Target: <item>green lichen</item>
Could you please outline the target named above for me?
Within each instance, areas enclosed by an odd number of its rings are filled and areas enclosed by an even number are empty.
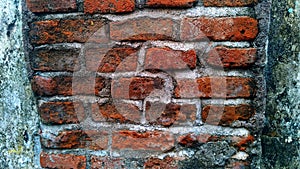
[[[300,27],[299,22],[299,14],[300,10],[299,5],[299,0],[284,0],[280,1],[273,1],[272,8],[272,14],[271,18],[269,39],[268,60],[268,66],[266,70],[267,84],[267,106],[266,110],[267,124],[264,130],[264,135],[262,143],[264,164],[264,168],[300,168],[300,86],[300,35],[299,31]]]
[[[13,168],[24,169],[29,169],[38,168],[34,161],[35,152],[34,149],[34,135],[37,131],[38,118],[34,98],[31,89],[27,74],[24,50],[23,46],[22,15],[22,0],[0,0],[0,18],[1,22],[0,31],[0,44],[2,45],[0,49],[0,124],[0,168],[7,169]]]

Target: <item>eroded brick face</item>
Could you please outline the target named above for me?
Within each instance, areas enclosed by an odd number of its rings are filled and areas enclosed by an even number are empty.
[[[131,19],[122,21],[118,21],[110,23],[110,35],[111,39],[120,41],[129,40],[137,41],[158,40],[172,40],[177,38],[175,34],[175,32],[173,32],[174,27],[178,27],[178,25],[174,20],[167,18],[155,18],[145,17],[141,17],[136,19]]]
[[[107,87],[108,80],[104,78],[100,77],[88,76],[79,77],[71,76],[57,76],[51,77],[35,76],[32,80],[32,86],[33,90],[37,96],[51,96],[60,95],[64,96],[79,95],[99,95],[99,93],[103,88]]]
[[[224,6],[237,7],[242,6],[246,6],[253,5],[258,2],[256,1],[258,0],[203,0],[204,5],[207,6],[219,6],[217,7]]]
[[[65,168],[82,169],[86,169],[86,157],[84,156],[79,156],[71,154],[50,154],[43,152],[40,154],[41,167],[46,168]]]
[[[91,14],[98,13],[125,13],[134,11],[135,7],[135,0],[85,0],[84,3],[84,12],[87,13]]]
[[[109,121],[123,123],[140,123],[141,117],[141,112],[137,106],[133,104],[122,102],[107,102],[109,103],[99,104],[96,103],[92,105],[92,116],[94,121]]]
[[[207,105],[209,106],[205,106],[202,111],[202,118],[203,122],[210,124],[218,125],[222,125],[224,126],[229,125],[233,122],[237,120],[241,120],[244,121],[249,119],[255,112],[254,113],[254,108],[248,105],[227,106],[213,105]]]
[[[195,50],[184,51],[174,50],[173,50],[169,48],[151,48],[147,50],[146,54],[145,65],[145,69],[155,69],[168,71],[169,70],[192,69],[196,68],[197,58]]]
[[[26,0],[26,3],[28,8],[31,12],[38,13],[45,13],[67,12],[72,12],[77,10],[77,7],[76,0]]]
[[[84,130],[86,131],[78,130],[73,130],[71,131],[63,131],[58,134],[59,135],[54,135],[49,138],[42,136],[41,141],[42,145],[47,148],[54,149],[73,149],[77,148],[95,150],[104,150],[108,148],[108,132],[103,130],[102,131],[90,130]]]
[[[83,43],[87,41],[91,36],[105,24],[103,20],[95,19],[73,19],[71,20],[68,19],[64,20],[49,20],[39,21],[33,22],[30,26],[31,31],[29,32],[31,41],[31,43],[38,45],[47,44],[61,43],[68,42],[70,43],[75,42],[79,42]]]
[[[44,123],[57,124],[67,124],[78,123],[83,120],[85,116],[84,111],[84,107],[82,103],[83,102],[63,101],[58,101],[54,102],[46,102],[41,104],[39,108],[40,117]]]
[[[113,133],[112,142],[112,149],[115,150],[139,150],[164,152],[170,150],[174,147],[175,141],[174,136],[171,134],[166,132],[156,131],[139,132],[126,130],[121,130],[123,131],[117,131]]]
[[[125,72],[135,71],[137,69],[138,57],[138,50],[139,49],[126,46],[122,47],[115,47],[109,50],[108,49],[103,47],[101,48],[90,48],[85,51],[86,63],[87,69],[91,71],[97,71],[103,73]]]
[[[69,72],[78,71],[80,68],[79,60],[80,50],[78,49],[49,49],[43,48],[45,49],[38,49],[31,53],[31,68],[36,71],[40,71],[44,72],[51,71],[71,71]]]
[[[197,110],[196,105],[188,104],[181,105],[172,103],[167,104],[156,102],[150,103],[152,102],[146,102],[146,119],[149,123],[154,124],[159,124],[166,127],[174,125],[183,125],[189,123],[187,122],[193,123],[196,119],[196,112]]]
[[[196,0],[163,0],[165,1],[157,0],[148,0],[146,4],[147,6],[152,7],[166,7],[164,8],[172,7],[170,8],[175,7],[177,8],[184,7],[182,8],[187,7],[191,7],[194,5],[192,4],[196,2]]]
[[[181,26],[181,39],[187,41],[194,41],[203,40],[207,39],[215,41],[246,41],[253,40],[257,36],[258,30],[258,23],[256,19],[248,17],[234,17],[230,18],[226,17],[218,18],[213,18],[202,17],[198,18],[186,18],[182,21]]]
[[[132,78],[123,78],[116,80],[115,79],[112,83],[112,97],[114,98],[121,99],[125,99],[140,100],[144,99],[151,94],[154,90],[158,90],[163,89],[164,84],[164,80],[160,78],[140,77],[134,77]]]
[[[258,0],[145,0],[141,1],[131,0],[25,0],[31,16],[25,30],[28,35],[28,56],[31,86],[37,100],[41,127],[39,131],[42,152],[40,158],[41,168],[105,169],[120,168],[124,169],[141,168],[161,168],[165,169],[194,168],[245,168],[250,167],[258,149],[262,116],[263,75],[264,47],[260,45],[263,35],[267,33],[262,31],[261,19],[253,14]],[[238,159],[241,153],[244,159]]]
[[[216,47],[210,51],[206,59],[208,64],[212,65],[213,66],[224,68],[247,68],[256,62],[256,54],[257,50],[254,48],[245,48],[247,49],[241,48],[232,48],[220,47]]]
[[[178,98],[250,98],[255,96],[255,82],[252,78],[229,77],[202,77],[204,78],[192,79],[194,80],[186,79],[181,79],[177,81],[177,86],[175,90],[175,96]]]

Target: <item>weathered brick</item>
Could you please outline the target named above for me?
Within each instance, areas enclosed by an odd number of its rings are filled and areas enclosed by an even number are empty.
[[[254,4],[257,3],[257,0],[203,0],[204,7],[205,6],[219,6],[217,7],[226,6],[234,7],[237,6],[237,7],[244,6],[249,6]]]
[[[150,103],[152,102],[146,102],[146,119],[149,123],[154,124],[159,124],[167,127],[173,125],[173,124],[178,125],[182,124],[193,123],[196,119],[196,114],[197,110],[196,105],[188,104],[181,105],[173,103],[166,104],[158,102]]]
[[[83,120],[85,116],[84,109],[82,102],[62,101],[55,101],[51,102],[43,102],[39,108],[39,113],[41,118],[44,123],[55,124],[63,124],[78,123]]]
[[[176,39],[176,37],[173,31],[177,25],[177,27],[180,25],[171,19],[165,18],[156,18],[144,17],[140,17],[138,18],[113,22],[110,23],[110,35],[111,39],[120,41],[129,40],[141,41],[154,40],[172,40]]]
[[[105,48],[94,47],[86,49],[85,53],[86,63],[87,70],[92,71],[97,71],[103,73],[123,72],[128,71],[135,71],[137,67],[138,57],[137,53],[139,49],[127,46],[122,46],[120,47],[114,47],[109,50]]]
[[[91,169],[116,169],[114,168],[122,169],[126,169],[124,162],[124,159],[120,158],[105,157],[101,157],[93,156],[91,158]]]
[[[200,134],[190,133],[188,134],[179,136],[177,139],[177,143],[178,143],[183,146],[190,147],[199,146],[199,144],[204,144],[210,142],[226,141],[227,142],[232,146],[236,147],[237,149],[241,151],[245,151],[246,149],[255,139],[252,135],[244,136],[228,136],[220,135]]]
[[[37,45],[58,43],[69,42],[86,42],[90,38],[92,39],[93,34],[99,30],[104,29],[105,21],[100,19],[63,19],[59,20],[51,20],[37,21],[30,24],[30,32],[29,32],[31,43]]]
[[[251,98],[255,96],[256,90],[256,86],[255,82],[252,78],[232,77],[202,77],[204,78],[193,79],[195,80],[187,79],[181,79],[177,81],[177,85],[175,89],[175,97],[178,98]]]
[[[79,59],[80,49],[38,49],[34,51],[33,51],[30,57],[31,68],[36,71],[78,71],[80,68]]]
[[[188,147],[192,147],[198,145],[200,143],[201,143],[203,142],[199,140],[198,142],[197,135],[193,134],[191,134],[191,133],[186,135],[180,136],[179,137],[178,136],[177,141],[180,145]],[[207,135],[207,138],[209,138],[209,135]]]
[[[197,58],[195,50],[183,51],[178,50],[174,50],[164,47],[166,48],[151,48],[147,50],[146,55],[144,68],[149,70],[150,69],[168,70],[185,69],[194,69],[196,68]]]
[[[144,167],[146,169],[178,169],[179,167],[176,159],[173,158],[169,156],[166,157],[162,159],[157,158],[153,157],[150,158],[145,162]]]
[[[95,95],[100,96],[101,94],[100,95],[101,90],[108,88],[107,84],[109,84],[108,80],[102,77],[83,77],[61,76],[47,77],[36,75],[38,76],[34,76],[31,82],[33,91],[34,91],[36,95],[41,96],[47,96],[62,95],[66,96],[77,95]]]
[[[135,7],[135,0],[85,0],[84,3],[84,12],[87,13],[91,14],[98,13],[123,13],[130,12],[134,11]]]
[[[152,92],[157,89],[158,90],[163,88],[164,86],[164,80],[160,78],[142,77],[133,77],[131,78],[122,78],[115,80],[112,81],[112,85],[111,92],[113,98],[118,99],[127,99],[140,100],[144,99],[152,93],[150,92]]]
[[[231,48],[221,47],[217,47],[213,49],[208,53],[208,57],[206,59],[207,63],[213,66],[227,68],[246,68],[250,66],[255,62],[256,58],[256,51],[258,51],[254,48]]]
[[[112,122],[129,123],[139,123],[141,118],[141,112],[137,106],[133,104],[122,102],[116,101],[112,101],[114,102],[110,102],[101,104],[96,103],[92,104],[92,116],[93,120],[99,122],[99,121],[103,122],[108,121]]]
[[[74,169],[86,169],[86,158],[85,156],[69,154],[50,154],[43,152],[40,155],[40,161],[41,167],[51,169]]]
[[[162,0],[164,1],[160,0],[147,0],[146,5],[146,6],[151,7],[162,7],[171,8],[169,7],[173,8],[173,7],[177,8],[181,8],[192,7],[193,5],[196,1],[197,0]]]
[[[173,148],[175,140],[172,134],[168,132],[154,131],[139,132],[135,131],[124,130],[120,131],[117,131],[113,133],[112,142],[112,149],[115,150],[136,150],[155,151],[159,151],[164,152],[169,150]]]
[[[254,107],[244,104],[242,105],[231,106],[225,105],[209,105],[204,107],[202,111],[202,120],[203,122],[208,124],[217,125],[228,126],[237,120],[241,120],[243,121],[247,120],[251,117],[252,117],[255,112]]]
[[[26,3],[29,10],[34,13],[48,13],[65,12],[70,12],[77,11],[77,9],[76,0],[26,0]]]
[[[91,130],[84,131],[80,130],[73,130],[71,131],[63,131],[59,133],[59,134],[55,136],[53,135],[45,137],[41,134],[41,142],[44,147],[54,149],[67,149],[82,148],[94,150],[104,150],[108,148],[108,133],[107,131]]]
[[[231,162],[230,163],[226,165],[225,169],[249,169],[251,168],[250,164],[252,163],[248,161],[233,161]]]
[[[245,41],[254,40],[258,33],[258,22],[256,19],[248,17],[233,17],[213,18],[201,17],[199,18],[184,18],[181,25],[181,39],[185,41],[196,41],[210,39],[208,40],[223,41]]]

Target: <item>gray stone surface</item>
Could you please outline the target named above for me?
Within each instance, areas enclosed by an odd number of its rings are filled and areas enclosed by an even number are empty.
[[[0,0],[0,61],[0,169],[7,169],[13,168],[22,169],[27,169],[39,168],[34,165],[34,135],[37,130],[37,115],[33,96],[27,76],[25,57],[23,45],[22,18],[22,0]]]
[[[229,146],[227,142],[218,142],[214,143],[208,143],[201,146],[194,156],[190,159],[182,162],[180,162],[180,168],[185,169],[198,168],[196,169],[217,168],[224,168],[225,163],[236,151],[234,148]]]
[[[300,168],[300,149],[299,145],[300,141],[300,31],[300,25],[299,21],[300,15],[300,0],[287,0],[275,1],[273,0],[271,17],[268,52],[268,65],[266,69],[267,85],[267,102],[266,115],[267,119],[262,140],[262,152],[264,164],[264,168]]]

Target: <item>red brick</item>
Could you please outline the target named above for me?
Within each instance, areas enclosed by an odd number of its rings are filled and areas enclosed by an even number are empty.
[[[175,89],[175,97],[178,98],[251,98],[255,96],[256,88],[255,82],[252,78],[232,77],[204,77],[193,80],[189,79],[181,79],[177,81],[177,85]]]
[[[177,139],[177,141],[180,145],[190,147],[197,145],[198,143],[202,143],[202,141],[198,141],[197,136],[194,134],[186,134],[188,135],[179,136]]]
[[[135,0],[85,0],[84,3],[84,12],[87,13],[91,14],[98,13],[123,13],[130,12],[134,11],[135,7]]]
[[[228,17],[218,18],[211,18],[201,17],[199,18],[187,18],[183,19],[181,27],[181,39],[185,41],[193,41],[204,40],[208,39],[218,41],[245,41],[254,40],[258,33],[258,22],[256,19],[248,17],[238,17],[232,18]]]
[[[254,4],[257,3],[257,0],[203,0],[204,7],[205,6],[219,6],[217,7],[226,6],[235,7],[235,6],[239,7],[244,6],[249,6]]]
[[[39,113],[43,122],[45,123],[56,124],[63,124],[78,123],[83,120],[85,116],[84,112],[84,108],[82,102],[62,101],[56,101],[54,102],[48,102],[42,103],[42,104],[39,108]]]
[[[104,150],[108,148],[108,132],[106,131],[102,131],[90,130],[86,131],[78,130],[75,130],[71,131],[64,131],[60,132],[57,136],[52,135],[50,139],[48,135],[46,139],[42,134],[41,141],[42,145],[47,148],[58,149],[67,149],[84,148],[94,150]]]
[[[167,132],[155,131],[151,131],[141,132],[133,131],[123,130],[121,131],[117,131],[113,133],[112,142],[112,149],[115,150],[135,150],[156,151],[160,151],[165,152],[172,149],[174,147],[174,143],[175,141],[173,135]]]
[[[226,165],[225,169],[248,169],[252,168],[250,166],[251,162],[247,161],[234,161],[230,162],[230,163]]]
[[[96,19],[79,19],[65,20],[61,19],[63,20],[53,20],[37,21],[30,24],[30,32],[29,32],[31,43],[37,45],[58,43],[69,42],[82,42],[82,43],[86,42],[89,38],[93,39],[95,37],[92,37],[94,33],[101,29],[104,29],[105,22],[104,20]]]
[[[125,169],[125,167],[124,160],[121,158],[104,157],[102,157],[92,156],[91,159],[91,169],[114,169],[116,168],[121,169]]]
[[[169,48],[151,48],[146,51],[145,65],[145,69],[154,69],[165,70],[186,69],[194,69],[196,68],[197,58],[195,50],[183,51],[177,50],[173,50]]]
[[[246,137],[232,137],[232,142],[234,143],[231,143],[241,151],[245,151],[249,144],[253,143],[255,139],[252,135],[250,135]]]
[[[137,106],[133,104],[123,102],[119,102],[116,101],[102,104],[97,104],[99,103],[92,104],[92,114],[93,120],[99,122],[99,121],[103,122],[107,121],[112,122],[127,123],[139,123],[141,118],[141,112]]]
[[[162,125],[168,127],[174,124],[176,125],[181,124],[187,124],[188,122],[193,123],[196,119],[196,114],[197,110],[196,106],[191,104],[187,104],[181,105],[173,103],[166,104],[158,102],[150,103],[152,102],[146,102],[146,120],[152,124],[157,124]]]
[[[204,144],[210,142],[226,141],[227,142],[232,146],[236,147],[239,151],[245,151],[246,149],[255,139],[252,135],[244,136],[228,136],[220,135],[200,134],[190,133],[188,134],[179,136],[177,139],[177,141],[180,145],[190,147],[199,146],[199,144]]]
[[[102,48],[96,47],[87,49],[85,52],[86,64],[87,70],[92,71],[97,71],[103,73],[123,72],[126,71],[135,71],[137,67],[138,55],[137,56],[138,49],[127,46],[123,46],[121,47],[115,47],[109,50],[106,48]]]
[[[99,96],[102,89],[106,88],[108,84],[108,80],[101,77],[82,77],[60,76],[48,77],[40,76],[34,76],[31,83],[32,83],[32,88],[36,95],[41,96],[48,96],[61,95],[65,96],[78,95],[95,95]]]
[[[154,40],[171,40],[176,39],[176,37],[173,32],[173,29],[175,29],[175,26],[180,26],[171,19],[164,18],[160,18],[138,17],[140,18],[131,19],[123,21],[119,21],[113,22],[110,23],[110,35],[111,39],[120,41],[129,40],[141,41]]]
[[[252,106],[243,104],[245,105],[228,106],[226,105],[209,105],[204,107],[202,111],[202,120],[203,122],[208,124],[217,125],[228,126],[237,120],[243,120],[243,121],[247,120],[251,117],[252,117],[255,112],[254,108]]]
[[[86,158],[85,156],[69,154],[50,154],[43,152],[40,155],[40,163],[42,168],[55,169],[86,169]]]
[[[206,59],[208,64],[209,64],[213,66],[227,68],[246,68],[250,66],[255,62],[256,58],[256,51],[258,51],[254,48],[248,48],[244,49],[242,48],[232,48],[220,47],[216,47],[210,51],[207,58]]]
[[[77,11],[77,9],[76,0],[26,0],[26,3],[29,10],[34,13],[47,13],[64,12],[70,12]]]
[[[164,80],[159,78],[141,77],[134,77],[130,78],[121,78],[117,80],[113,80],[112,83],[112,90],[111,88],[112,97],[118,99],[127,99],[140,100],[144,99],[151,94],[154,90],[158,90],[163,88],[164,86]]]
[[[146,169],[177,169],[179,168],[177,163],[176,159],[175,159],[171,157],[168,156],[162,159],[157,158],[153,157],[150,158],[145,162],[144,167]]]
[[[31,54],[30,58],[31,68],[36,71],[77,71],[80,69],[79,60],[80,49],[37,49]]]
[[[182,7],[186,8],[184,7],[192,7],[193,5],[196,1],[197,0],[162,0],[164,1],[160,0],[147,0],[146,6],[153,7],[165,7],[169,8],[175,7],[177,8]]]

